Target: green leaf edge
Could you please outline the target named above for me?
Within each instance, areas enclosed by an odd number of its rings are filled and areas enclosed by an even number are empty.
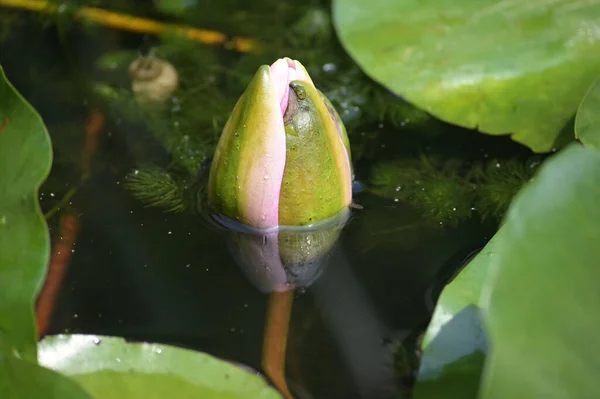
[[[219,369],[214,373],[218,374],[221,368],[226,374],[225,379],[230,382],[239,381],[231,386],[236,388],[225,392],[229,394],[252,394],[251,398],[272,399],[281,398],[279,392],[269,385],[265,378],[256,375],[236,365],[205,352],[169,345],[150,342],[127,342],[123,337],[79,334],[60,334],[46,337],[39,342],[40,364],[49,369],[56,371],[77,381],[79,376],[89,375],[101,372],[112,372],[123,374],[134,372],[141,374],[171,374],[178,377],[192,385],[208,389],[218,389],[222,386],[210,376],[200,377],[201,368],[189,367],[193,365],[207,366],[214,370],[215,364]],[[77,348],[76,352],[68,351],[67,355],[72,357],[64,362],[60,355],[60,346],[68,347],[73,346]],[[183,356],[191,360],[187,366],[179,365],[173,361]],[[144,361],[150,356],[165,357],[160,363]],[[118,357],[112,357],[117,349],[123,354]]]
[[[590,86],[583,97],[578,108],[575,116],[574,125],[574,134],[575,138],[583,143],[587,147],[600,151],[600,147],[592,141],[588,141],[585,137],[581,137],[582,121],[582,108],[586,107],[586,102],[595,90],[598,90],[600,93],[600,74]],[[600,94],[597,95],[600,97]],[[600,112],[600,109],[597,111]]]
[[[34,201],[34,208],[37,218],[38,228],[44,230],[44,244],[45,248],[40,264],[36,266],[38,269],[38,280],[33,292],[32,298],[28,298],[31,304],[31,311],[33,331],[33,335],[31,341],[32,354],[23,353],[23,355],[26,359],[37,363],[37,343],[38,339],[37,326],[34,307],[36,298],[42,287],[50,258],[50,233],[38,199],[40,187],[49,175],[51,170],[54,155],[50,136],[46,126],[41,116],[38,112],[21,94],[10,81],[6,75],[2,66],[0,64],[0,79],[6,84],[9,89],[39,123],[46,146],[46,160],[44,170],[41,169],[37,180],[31,188]]]

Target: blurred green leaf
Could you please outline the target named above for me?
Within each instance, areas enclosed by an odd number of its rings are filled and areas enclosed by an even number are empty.
[[[93,399],[78,384],[63,376],[55,372],[39,366],[33,363],[10,356],[5,357],[0,354],[0,398],[10,399],[17,398],[72,399]]]
[[[10,353],[31,361],[36,361],[36,348],[37,334],[33,309],[36,296],[43,281],[49,257],[49,236],[47,226],[38,202],[38,189],[49,173],[52,159],[52,150],[49,135],[39,115],[23,98],[8,81],[0,67],[0,353]]]
[[[141,343],[128,343],[120,338],[85,335],[62,335],[47,337],[39,343],[39,358],[40,364],[68,375],[79,383],[97,398],[162,399],[166,397],[216,399],[277,399],[281,396],[261,378],[227,362],[215,358],[207,354],[165,345]]]
[[[490,263],[497,255],[498,242],[501,241],[504,234],[502,227],[481,251],[444,289],[438,300],[435,310],[425,335],[422,346],[426,349],[446,324],[461,311],[470,306],[480,307],[482,290],[488,276],[490,268]]]
[[[582,398],[600,397],[598,378],[600,371],[600,342],[597,333],[600,323],[600,314],[597,308],[600,301],[598,260],[600,256],[600,230],[598,224],[600,217],[600,154],[596,150],[572,144],[543,165],[535,179],[519,193],[508,211],[496,255],[489,266],[492,274],[482,294],[484,318],[489,334],[492,350],[487,360],[481,398]]]
[[[421,381],[416,385],[413,397],[415,399],[468,399],[477,397],[479,379],[479,375],[484,363],[484,357],[478,353],[467,356],[451,364],[438,379],[432,380]]]
[[[424,349],[414,394],[414,399],[443,398],[458,398],[463,399],[476,398],[483,365],[488,349],[488,340],[482,321],[480,303],[482,288],[488,276],[490,259],[494,256],[496,242],[502,235],[501,229],[488,244],[443,291],[439,299],[431,321],[426,332],[422,345]]]
[[[469,0],[458,2],[450,0],[435,0],[424,2],[409,0],[334,0],[333,5],[334,22],[342,44],[354,59],[369,76],[417,106],[445,121],[491,134],[513,134],[513,139],[539,152],[549,151],[564,126],[574,114],[582,97],[596,76],[600,63],[600,41],[596,40],[600,17],[600,3],[595,1],[566,0],[556,1],[537,0],[525,2],[506,0]]]
[[[415,386],[413,398],[418,399],[428,399],[432,398],[441,399],[468,399],[477,397],[481,375],[487,350],[487,341],[481,323],[481,313],[478,307],[471,305],[461,311],[449,321],[426,349],[420,365],[418,380]]]
[[[567,397],[597,397],[600,393],[596,377],[600,369],[600,341],[594,336],[600,322],[595,308],[600,298],[595,282],[600,276],[596,263],[600,253],[597,244],[600,234],[596,221],[600,218],[600,186],[600,154],[594,150],[573,144],[543,165],[539,173],[517,196],[509,210],[504,224],[489,243],[443,291],[423,341],[424,352],[414,398],[438,397],[443,398],[476,398],[482,359],[486,359],[485,377],[480,396],[487,398],[528,397],[560,398]]]
[[[582,102],[578,110],[575,121],[575,136],[587,146],[600,150],[600,79],[598,79],[591,87]]]

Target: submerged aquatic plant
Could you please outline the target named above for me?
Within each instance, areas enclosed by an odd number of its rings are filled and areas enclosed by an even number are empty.
[[[493,160],[471,164],[455,158],[445,160],[429,156],[423,156],[419,158],[378,164],[374,167],[370,180],[369,191],[377,195],[392,199],[396,202],[408,202],[420,211],[427,223],[438,226],[455,225],[477,214],[482,219],[501,219],[517,191],[531,179],[540,163],[539,157],[530,158],[525,160],[517,159]]]
[[[185,182],[181,182],[175,181],[174,175],[169,173],[162,169],[154,166],[150,166],[139,170],[135,170],[127,176],[127,180],[126,185],[136,197],[140,198],[149,206],[161,207],[167,211],[173,212],[177,212],[185,210],[186,204],[184,200],[185,196],[182,192],[182,187]],[[148,192],[153,194],[148,196]]]
[[[392,198],[396,201],[406,201],[412,204],[423,213],[426,219],[434,224],[442,225],[446,223],[454,224],[471,216],[471,210],[474,193],[473,186],[459,175],[461,163],[457,160],[442,161],[432,157],[421,156],[417,159],[411,159],[377,165],[374,169],[371,180],[371,191],[377,195]]]

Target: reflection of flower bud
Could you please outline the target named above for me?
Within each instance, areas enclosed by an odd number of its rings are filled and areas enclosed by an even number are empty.
[[[307,286],[318,276],[323,260],[337,239],[340,229],[339,219],[346,220],[352,197],[352,173],[349,143],[344,126],[334,108],[321,92],[317,90],[305,69],[299,62],[284,57],[270,66],[262,65],[237,103],[222,132],[210,170],[208,193],[208,203],[212,213],[255,230],[231,232],[230,246],[236,258],[249,276],[263,291],[282,290],[284,285]]]

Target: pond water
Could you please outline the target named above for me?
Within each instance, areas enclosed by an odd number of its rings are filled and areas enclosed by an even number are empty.
[[[101,103],[89,96],[88,84],[103,77],[92,69],[94,61],[105,52],[145,47],[152,39],[110,30],[80,31],[76,26],[62,37],[53,29],[42,29],[37,17],[24,15],[0,47],[0,63],[17,89],[38,109],[48,127],[57,153],[51,176],[41,191],[41,204],[46,212],[72,187],[79,188],[70,202],[80,225],[46,334],[73,332],[121,336],[132,339],[167,343],[192,348],[260,370],[269,295],[257,291],[233,260],[224,239],[192,212],[170,213],[145,206],[124,187],[127,174],[144,162],[168,163],[169,156],[144,128],[112,118],[109,113],[101,132],[89,179],[79,187],[82,145],[86,124],[92,109],[103,109]],[[343,231],[331,259],[314,285],[295,292],[290,322],[285,370],[291,389],[300,398],[378,398],[399,397],[408,389],[415,366],[402,361],[402,347],[413,359],[416,339],[426,326],[442,284],[495,232],[498,220],[481,221],[477,216],[456,225],[431,226],[411,203],[377,196],[367,189],[356,194],[354,201],[361,205]],[[471,161],[529,155],[506,137],[491,137],[448,126],[440,135],[408,133],[385,124],[370,127],[378,135],[368,143],[371,158],[358,160],[355,166],[358,179],[366,184],[375,161],[413,158],[424,152]],[[54,244],[60,239],[60,211],[49,220]],[[224,14],[232,4],[225,2],[221,6]],[[360,141],[360,137],[350,134],[350,141]]]

